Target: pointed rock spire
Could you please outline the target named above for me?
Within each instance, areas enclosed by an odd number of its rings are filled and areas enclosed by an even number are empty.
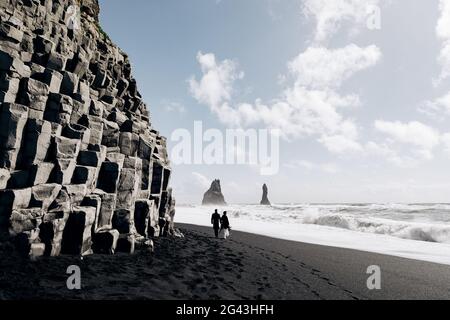
[[[259,204],[264,205],[268,205],[270,206],[271,204],[268,198],[268,189],[266,184],[264,184],[262,188],[263,189],[263,193],[261,203]]]
[[[222,195],[220,180],[219,181],[218,179],[213,181],[210,188],[204,195],[203,202],[202,200],[202,205],[226,205],[226,203],[223,194]]]

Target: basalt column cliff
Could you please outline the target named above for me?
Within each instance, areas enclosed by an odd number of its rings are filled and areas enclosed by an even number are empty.
[[[97,0],[0,0],[0,235],[3,240],[12,239],[24,250],[34,256],[68,254],[112,253],[116,251],[134,252],[135,245],[151,245],[149,238],[173,232],[174,199],[168,186],[171,172],[166,149],[166,141],[151,125],[149,112],[138,91],[127,55],[114,45],[100,27],[98,18],[99,8]]]

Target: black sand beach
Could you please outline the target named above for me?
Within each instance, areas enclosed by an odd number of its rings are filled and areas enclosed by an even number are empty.
[[[182,239],[178,238],[156,239],[154,253],[141,252],[131,255],[104,256],[100,255],[90,256],[83,259],[71,257],[44,258],[34,262],[18,258],[2,246],[0,253],[0,299],[6,300],[27,299],[93,299],[97,300],[174,299],[309,299],[315,300],[326,299],[450,299],[450,266],[441,265],[357,251],[299,243],[233,231],[231,239],[226,241],[214,239],[209,228],[187,225],[178,225],[186,237]],[[380,265],[382,273],[382,290],[369,291],[366,285],[367,277],[366,270],[369,265]],[[78,265],[81,269],[81,291],[69,291],[66,287],[68,265]]]

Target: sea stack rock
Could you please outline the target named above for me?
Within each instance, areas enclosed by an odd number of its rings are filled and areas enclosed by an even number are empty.
[[[223,194],[222,195],[220,180],[214,180],[211,185],[210,189],[204,194],[204,196],[202,204],[205,205],[226,205],[226,203]]]
[[[114,44],[100,27],[98,0],[1,0],[0,5],[0,239],[21,243],[23,251],[33,256],[67,254],[84,255],[94,253],[134,252],[135,246],[151,242],[148,238],[160,235],[160,219],[166,219],[164,234],[173,230],[174,201],[169,184],[171,173],[166,147],[166,140],[151,124],[149,110],[143,100],[131,71],[131,65],[127,55]]]
[[[262,199],[260,204],[263,205],[265,205],[270,206],[271,204],[268,198],[268,189],[266,184],[264,184],[262,188],[263,192]]]

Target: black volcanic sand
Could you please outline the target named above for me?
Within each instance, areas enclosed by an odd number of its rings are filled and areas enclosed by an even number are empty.
[[[35,262],[15,256],[4,245],[0,249],[0,299],[106,299],[110,300],[141,299],[350,299],[450,299],[450,267],[441,265],[363,252],[293,242],[233,231],[231,239],[225,241],[211,236],[212,229],[182,224],[181,229],[186,238],[164,238],[155,240],[155,253],[142,251],[133,255],[119,254],[114,256],[96,255],[86,257],[82,260],[78,257],[42,258]],[[374,264],[380,266],[382,271],[382,290],[370,292],[367,288],[367,267]],[[78,291],[69,291],[66,286],[67,275],[66,270],[69,265],[77,265],[81,267],[82,289]]]

